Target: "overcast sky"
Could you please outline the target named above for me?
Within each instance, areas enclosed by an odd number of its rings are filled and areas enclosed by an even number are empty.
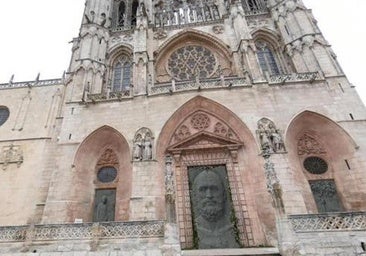
[[[1,35],[0,48],[0,83],[8,82],[12,74],[15,74],[14,81],[23,81],[36,79],[37,73],[41,72],[41,79],[59,78],[68,67],[71,54],[71,40],[78,35],[84,6],[84,0],[64,0],[60,1],[52,0],[14,0],[8,1],[0,0],[0,31]],[[360,61],[366,60],[366,31],[365,27],[366,21],[366,0],[303,0],[308,8],[312,9],[319,26],[325,37],[332,46],[344,71],[351,83],[355,85],[365,103],[366,101],[366,88],[365,79],[363,75],[366,71],[366,65]]]

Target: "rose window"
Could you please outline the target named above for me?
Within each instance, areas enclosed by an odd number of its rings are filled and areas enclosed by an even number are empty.
[[[189,45],[181,48],[175,51],[170,57],[168,61],[168,68],[171,74],[175,79],[180,80],[187,80],[196,78],[197,76],[201,79],[210,77],[214,73],[216,65],[216,60],[214,54],[208,49],[204,47],[195,45]]]
[[[304,168],[309,172],[313,174],[321,174],[325,173],[328,169],[328,165],[324,159],[317,157],[309,157],[305,159],[303,163]]]

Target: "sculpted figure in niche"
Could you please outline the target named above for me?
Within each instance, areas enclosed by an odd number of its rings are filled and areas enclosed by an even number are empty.
[[[204,170],[196,176],[193,182],[192,189],[194,220],[194,224],[198,238],[198,249],[219,248],[235,248],[240,247],[235,236],[233,225],[230,220],[231,210],[227,203],[227,195],[224,184],[221,180],[220,176],[213,171]]]
[[[133,160],[136,161],[151,160],[152,158],[153,137],[151,132],[150,129],[146,128],[142,128],[137,131],[134,139],[133,154]]]
[[[134,144],[133,155],[134,160],[142,160],[142,139],[140,134],[136,136]]]
[[[148,132],[145,136],[143,148],[143,160],[151,160],[152,158],[152,148],[151,137],[149,133]]]
[[[284,143],[280,134],[279,135],[279,131],[275,128],[273,124],[269,124],[270,139],[271,139],[273,147],[273,151],[276,152],[280,152],[278,151],[284,150]]]
[[[261,148],[263,151],[271,149],[270,148],[270,143],[267,132],[263,125],[261,123],[258,127],[258,131],[261,147]]]
[[[279,129],[277,129],[273,122],[266,118],[262,118],[262,119],[258,121],[258,128],[257,132],[259,139],[262,151],[268,153],[273,153],[284,152],[285,150],[284,143],[281,135]]]

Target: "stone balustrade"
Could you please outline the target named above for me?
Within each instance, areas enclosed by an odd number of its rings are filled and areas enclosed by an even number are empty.
[[[251,82],[247,79],[243,77],[242,78],[236,77],[225,77],[221,78],[209,79],[197,81],[186,81],[180,82],[172,81],[168,83],[164,83],[156,84],[150,90],[150,94],[153,95],[159,94],[179,92],[195,90],[208,89],[230,88],[233,87],[251,87]]]
[[[335,213],[317,214],[295,215],[290,215],[289,220],[295,232],[311,232],[334,231],[355,231],[366,230],[366,212],[349,212],[345,213]]]
[[[273,75],[269,75],[268,79],[268,83],[271,85],[277,84],[281,84],[299,82],[308,82],[312,83],[316,80],[320,80],[322,79],[321,75],[317,72],[308,72],[304,73],[299,73],[285,74]]]
[[[44,241],[69,240],[83,240],[100,238],[101,239],[112,239],[143,238],[164,237],[164,221],[135,221],[133,222],[115,222],[95,223],[61,224],[37,225],[15,226],[6,226],[0,227],[0,242]]]
[[[63,84],[63,83],[62,79],[49,79],[47,80],[39,80],[19,82],[14,82],[4,83],[0,84],[0,89],[21,88],[24,87],[32,87],[49,86],[58,85]]]

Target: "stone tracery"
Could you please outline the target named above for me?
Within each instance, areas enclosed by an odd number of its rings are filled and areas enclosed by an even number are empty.
[[[202,46],[198,45],[189,45],[180,48],[172,53],[168,61],[168,69],[171,73],[174,78],[178,80],[186,80],[194,78],[207,78],[211,76],[215,71],[216,67],[216,59],[213,53],[208,49]]]

